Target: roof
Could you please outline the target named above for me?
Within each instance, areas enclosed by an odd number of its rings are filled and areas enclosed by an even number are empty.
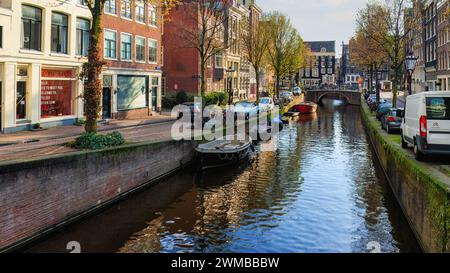
[[[316,52],[318,53],[323,52],[322,49],[325,49],[325,53],[335,53],[335,41],[306,41],[305,44],[306,44],[311,48],[312,52]]]

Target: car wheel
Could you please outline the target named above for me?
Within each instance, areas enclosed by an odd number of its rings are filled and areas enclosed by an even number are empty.
[[[415,159],[419,161],[423,161],[424,159],[424,154],[420,151],[416,141],[414,143],[414,151]]]
[[[403,149],[407,149],[408,148],[408,144],[405,140],[403,135],[402,133],[401,140],[401,145]]]

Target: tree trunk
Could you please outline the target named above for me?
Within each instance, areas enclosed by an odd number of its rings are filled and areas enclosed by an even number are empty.
[[[84,95],[84,99],[86,106],[86,116],[85,131],[88,133],[97,133],[97,121],[100,110],[101,90],[102,83],[101,85],[100,75],[102,71],[103,64],[103,59],[99,49],[100,47],[100,36],[102,31],[101,26],[101,22],[102,8],[98,3],[92,11],[93,18],[92,27],[90,31],[90,43],[88,57],[88,63],[84,67],[85,71],[84,72],[87,77],[87,83],[85,84]]]
[[[260,96],[259,92],[260,82],[260,78],[259,80],[260,75],[259,70],[256,70],[255,68],[256,74],[256,100],[258,104],[259,102]]]
[[[278,73],[277,72],[276,79],[276,98],[279,99],[279,95],[280,83],[280,77]]]
[[[205,72],[205,62],[202,58],[200,66],[200,73],[201,73],[200,78],[201,84],[200,82],[201,88],[201,97],[204,97],[206,93],[206,89]]]
[[[375,86],[376,90],[377,101],[378,105],[380,102],[380,96],[381,98],[380,93],[379,83],[378,74],[378,68],[375,69],[376,84],[376,88]]]

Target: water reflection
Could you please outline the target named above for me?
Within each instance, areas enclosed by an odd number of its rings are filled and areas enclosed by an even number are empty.
[[[87,220],[72,226],[29,250],[33,252],[63,252],[68,241],[80,241],[83,252],[319,252],[366,252],[369,242],[378,242],[384,252],[414,252],[419,250],[414,238],[383,177],[379,177],[362,125],[357,107],[347,106],[338,101],[326,100],[317,114],[300,117],[275,140],[277,147],[276,152],[260,152],[255,159],[232,170],[215,171],[199,177],[188,170]]]

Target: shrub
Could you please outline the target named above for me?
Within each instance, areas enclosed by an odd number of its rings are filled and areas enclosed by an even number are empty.
[[[162,107],[168,109],[172,109],[175,105],[176,107],[176,97],[174,93],[169,93],[171,94],[166,94],[162,99]]]
[[[182,92],[177,92],[176,95],[176,104],[182,104],[189,101],[189,97],[187,93],[184,91],[180,91]]]
[[[77,138],[74,142],[70,143],[69,142],[69,146],[79,149],[85,149],[96,150],[111,147],[119,146],[125,143],[125,140],[120,132],[114,132],[109,134],[103,135],[92,133],[86,133]]]
[[[211,92],[213,93],[208,93],[204,98],[205,105],[223,105],[227,103],[228,101],[228,94],[224,92]]]

